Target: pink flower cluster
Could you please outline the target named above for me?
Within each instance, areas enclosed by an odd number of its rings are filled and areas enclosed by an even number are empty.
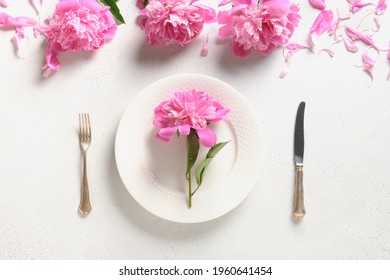
[[[219,35],[221,38],[232,37],[232,47],[235,55],[243,57],[248,56],[253,49],[262,55],[267,55],[277,47],[286,44],[292,35],[300,20],[299,7],[295,4],[288,0],[263,0],[260,5],[257,0],[233,0],[231,1],[224,1],[224,5],[227,2],[232,2],[233,8],[227,11],[220,11],[218,15],[218,23],[223,25],[219,30]]]
[[[46,77],[60,68],[60,64],[57,58],[57,53],[63,52],[96,51],[104,45],[106,41],[112,39],[116,33],[117,25],[112,15],[109,11],[109,7],[101,4],[95,0],[61,0],[56,6],[55,14],[50,20],[48,26],[37,28],[38,32],[46,36],[47,45],[46,56],[46,64],[44,67],[44,76]]]
[[[225,108],[211,97],[202,91],[188,90],[189,91],[177,92],[175,93],[173,98],[161,102],[155,109],[155,118],[153,121],[153,125],[160,129],[156,136],[160,140],[167,142],[178,132],[184,135],[189,135],[191,128],[195,129],[201,143],[207,147],[213,147],[216,143],[216,134],[210,129],[208,125],[219,121],[225,118],[230,110]]]
[[[150,0],[146,6],[140,12],[138,20],[141,27],[145,32],[149,44],[156,46],[169,45],[174,44],[185,45],[197,38],[203,29],[204,23],[211,23],[216,21],[216,17],[215,10],[207,6],[197,3],[199,0]],[[143,5],[139,3],[137,4],[142,7]]]

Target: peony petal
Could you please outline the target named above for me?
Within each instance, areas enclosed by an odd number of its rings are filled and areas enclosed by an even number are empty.
[[[41,7],[42,7],[42,0],[29,0],[30,3],[38,15],[39,15]]]
[[[106,11],[110,9],[110,7],[101,3],[100,1],[83,0],[79,0],[80,5],[88,8],[89,9],[93,11]]]
[[[349,38],[348,37],[344,37],[343,40],[345,46],[348,51],[354,53],[358,51],[359,49],[357,45]]]
[[[267,8],[267,13],[268,13],[273,16],[282,17],[283,17],[287,14],[290,9],[291,5],[291,2],[287,0],[267,0],[262,2],[262,6]]]
[[[310,4],[315,8],[321,10],[322,10],[326,8],[325,0],[309,0]]]
[[[214,123],[222,120],[225,119],[230,112],[230,109],[225,108],[217,102],[214,102],[214,105],[218,104],[220,106],[218,110],[217,110],[215,115],[213,119],[209,119],[207,120],[211,123]]]
[[[279,77],[280,79],[284,79],[287,75],[289,71],[289,67],[286,67],[280,72]]]
[[[192,6],[200,8],[199,9],[199,11],[201,14],[202,19],[204,23],[211,23],[216,22],[217,18],[217,16],[216,11],[212,8],[208,6],[200,4],[195,4]]]
[[[348,26],[346,26],[345,29],[345,31],[347,35],[352,41],[359,40],[368,45],[376,49],[377,50],[379,49],[375,44],[371,35],[365,34],[359,31]]]
[[[371,80],[372,82],[373,80],[372,68],[374,67],[376,61],[370,56],[369,52],[369,48],[363,53],[362,57],[363,63],[363,71],[367,73],[370,76]]]
[[[74,0],[68,0],[66,1],[60,1],[56,4],[56,8],[55,13],[58,14],[66,13],[71,10],[76,11],[80,8],[80,4],[78,1]]]
[[[60,64],[57,58],[57,53],[52,47],[48,47],[46,50],[45,58],[46,62],[45,66],[43,68],[43,77],[47,78],[49,76],[60,69]]]
[[[229,25],[225,25],[220,28],[218,32],[218,36],[221,38],[225,38],[230,36],[231,34],[231,30]]]
[[[145,7],[142,1],[141,0],[137,0],[136,5],[140,10],[141,8],[141,10],[145,8]]]
[[[232,0],[229,2],[232,2],[233,6],[243,5],[252,6],[257,6],[257,5],[259,1],[257,0]],[[263,2],[271,1],[273,0],[263,0]],[[276,0],[279,1],[281,0]]]
[[[289,62],[293,54],[294,54],[299,51],[303,49],[309,49],[309,50],[311,49],[307,46],[296,43],[290,43],[286,45],[283,51],[283,54],[285,58],[286,63],[287,62]],[[289,50],[288,51],[287,55],[285,54],[285,50]]]
[[[387,0],[379,0],[379,1],[376,7],[375,12],[377,15],[381,15],[382,14],[386,11],[387,7]]]
[[[387,57],[389,64],[390,62],[390,43],[389,45],[389,49],[387,53]],[[387,77],[387,82],[390,78],[390,69]]]
[[[216,136],[214,132],[208,127],[204,128],[206,129],[201,129],[197,130],[197,134],[199,138],[200,143],[207,147],[213,147],[216,143]]]
[[[331,57],[335,56],[334,55],[334,51],[332,51],[332,50],[328,48],[325,48],[320,51],[320,52],[324,51],[325,52]]]
[[[205,57],[206,56],[208,55],[208,45],[209,35],[208,33],[205,41],[202,47],[201,54],[201,55]]]
[[[378,32],[379,31],[381,27],[381,23],[379,17],[377,16],[374,17],[375,29],[373,27],[373,31],[375,32]]]
[[[26,26],[33,26],[37,24],[36,20],[32,18],[28,17],[22,17],[24,16],[18,17],[12,17],[5,13],[0,13],[0,28],[14,28]]]
[[[6,0],[0,0],[0,6],[4,8],[6,8],[8,5]]]
[[[170,139],[171,138],[175,135],[177,130],[178,130],[178,127],[167,127],[165,128],[161,128],[159,132],[159,135],[164,138]]]
[[[245,50],[242,45],[241,45],[237,42],[234,40],[232,40],[232,48],[233,52],[236,56],[243,57],[247,57],[250,53],[252,51],[248,50]]]
[[[223,0],[219,2],[218,6],[223,6],[231,2],[233,0]]]
[[[163,142],[167,142],[171,139],[169,138],[165,138],[159,135],[159,133],[156,133],[155,137],[161,141]]]
[[[183,126],[179,126],[179,129],[178,127],[180,133],[184,135],[189,135],[190,133],[191,127],[188,125],[181,125]]]
[[[389,48],[387,54],[388,61],[390,62],[390,45],[389,43]]]
[[[354,14],[358,12],[363,8],[370,5],[374,5],[370,2],[368,2],[362,3],[361,0],[347,0],[350,6],[350,11]]]
[[[24,27],[17,27],[15,30],[15,34],[13,38],[11,40],[15,47],[17,56],[20,58],[24,58],[24,56],[21,51],[21,46],[25,38],[24,29]]]
[[[317,42],[319,37],[326,31],[331,29],[333,19],[334,15],[332,11],[330,10],[324,10],[320,12],[320,13],[317,17],[310,30],[309,35],[309,40],[311,47],[315,46]]]

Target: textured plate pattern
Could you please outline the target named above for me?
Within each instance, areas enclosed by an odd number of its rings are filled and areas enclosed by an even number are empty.
[[[208,221],[221,216],[233,209],[243,201],[253,188],[260,173],[261,146],[259,126],[254,113],[249,105],[235,89],[217,79],[200,75],[187,74],[168,77],[158,81],[145,88],[134,100],[123,115],[117,131],[115,152],[118,170],[125,186],[138,203],[153,214],[171,221],[189,223]],[[154,108],[163,100],[170,98],[175,91],[189,90],[190,89],[202,90],[212,96],[231,111],[227,120],[214,124],[213,128],[217,133],[218,141],[232,140],[211,163],[203,185],[193,198],[193,208],[187,209],[187,185],[184,177],[186,153],[185,146],[185,136],[178,139],[173,139],[168,143],[161,143],[153,137],[157,131],[152,125]]]

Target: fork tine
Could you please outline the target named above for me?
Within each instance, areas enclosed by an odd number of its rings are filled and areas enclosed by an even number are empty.
[[[79,137],[81,141],[82,139],[82,114],[79,114]]]
[[[88,125],[86,126],[87,128],[87,140],[91,140],[91,124],[89,114],[86,114],[87,118]]]

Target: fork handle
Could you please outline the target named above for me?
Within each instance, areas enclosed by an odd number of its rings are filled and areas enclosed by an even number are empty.
[[[87,175],[87,162],[86,157],[87,159],[86,151],[83,151],[83,161],[82,178],[82,182],[81,199],[79,207],[79,213],[83,216],[85,216],[89,214],[92,209],[90,202],[89,193],[89,189]]]
[[[297,166],[296,169],[295,179],[294,200],[293,213],[295,218],[299,220],[303,219],[306,213],[304,202],[304,198],[303,179],[303,167],[301,166]]]

